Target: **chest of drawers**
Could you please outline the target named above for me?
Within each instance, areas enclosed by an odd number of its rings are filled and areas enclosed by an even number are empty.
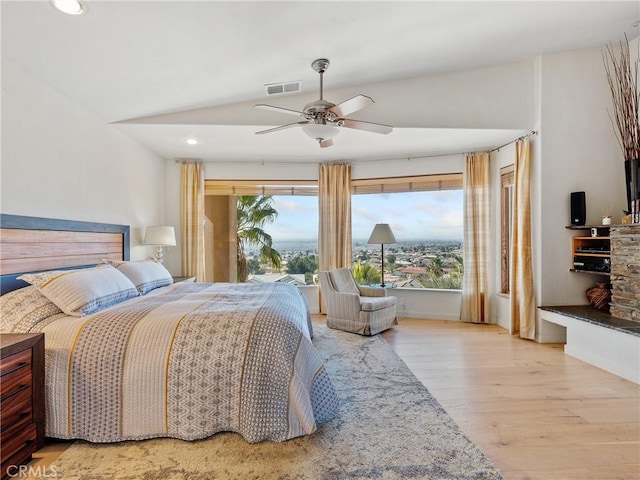
[[[21,465],[29,462],[33,453],[44,445],[45,414],[44,397],[44,334],[0,334],[0,441],[2,445],[1,453],[0,476],[6,478],[10,465]]]

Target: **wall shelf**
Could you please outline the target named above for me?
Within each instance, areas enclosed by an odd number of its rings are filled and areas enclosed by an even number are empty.
[[[611,252],[609,232],[609,226],[587,226],[589,225],[575,226],[572,225],[565,228],[576,231],[581,230],[591,230],[593,227],[598,229],[598,236],[588,236],[580,235],[572,237],[572,251],[574,268],[569,270],[573,272],[599,275],[610,276],[611,256]]]

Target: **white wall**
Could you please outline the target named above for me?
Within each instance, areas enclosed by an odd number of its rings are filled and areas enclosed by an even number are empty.
[[[570,192],[586,191],[587,224],[600,224],[603,211],[611,211],[614,223],[620,223],[626,203],[623,161],[607,111],[611,108],[611,99],[603,68],[601,49],[591,49],[545,56],[541,60],[541,113],[540,166],[541,184],[537,193],[540,200],[537,206],[540,216],[541,241],[538,262],[538,297],[540,305],[586,304],[585,290],[595,284],[595,277],[569,272],[572,264],[571,237],[578,234],[564,228],[570,224]]]
[[[565,229],[570,223],[570,192],[585,191],[587,202],[587,223],[599,224],[604,210],[612,210],[614,223],[620,223],[625,201],[623,163],[607,111],[610,107],[610,96],[603,69],[601,49],[589,49],[542,56],[535,60],[533,97],[536,107],[536,122],[530,127],[540,133],[532,138],[532,212],[534,275],[537,305],[586,304],[585,290],[594,284],[597,277],[570,272],[572,265],[571,237],[580,233]],[[497,241],[493,249],[492,320],[508,329],[510,319],[509,298],[498,295],[500,280],[500,246]],[[493,154],[493,232],[496,239],[500,239],[500,167],[514,162],[516,150],[511,146]],[[556,325],[537,319],[537,341],[564,341],[564,330]]]
[[[399,317],[439,320],[445,320],[460,321],[461,291],[457,290],[424,289],[416,288],[391,288],[386,290],[387,295],[394,296],[397,298],[397,313]]]
[[[165,161],[80,105],[47,86],[13,63],[2,59],[2,127],[0,212],[12,214],[131,225],[131,255],[133,259],[141,259],[153,253],[153,248],[141,246],[145,226],[164,222],[164,193],[161,188],[165,180]]]

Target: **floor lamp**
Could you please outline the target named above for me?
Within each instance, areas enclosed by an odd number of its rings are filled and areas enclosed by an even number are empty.
[[[385,288],[384,275],[384,244],[390,244],[397,243],[394,235],[388,224],[383,223],[379,224],[376,224],[371,234],[367,243],[370,244],[381,244],[381,287]]]

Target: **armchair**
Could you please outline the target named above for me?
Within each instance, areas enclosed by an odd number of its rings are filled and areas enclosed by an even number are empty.
[[[333,328],[363,335],[374,335],[397,324],[396,305],[396,298],[392,296],[385,296],[385,290],[381,288],[366,287],[357,284],[350,269],[346,268],[341,268],[332,270],[320,272],[320,280],[322,296],[327,314],[327,326]]]

